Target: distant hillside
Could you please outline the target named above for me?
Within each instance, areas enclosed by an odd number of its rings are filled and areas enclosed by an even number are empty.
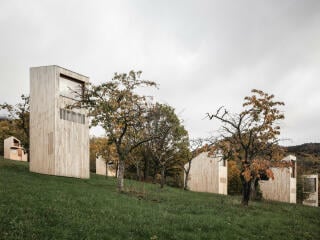
[[[293,146],[286,147],[287,152],[296,155],[297,158],[298,168],[299,173],[303,174],[316,173],[320,174],[320,143],[306,143],[301,145]]]
[[[304,144],[295,146],[291,146],[287,147],[288,152],[297,153],[305,153],[315,155],[320,157],[320,143],[306,143]]]

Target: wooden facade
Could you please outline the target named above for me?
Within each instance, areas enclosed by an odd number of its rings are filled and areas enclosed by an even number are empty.
[[[68,106],[79,100],[81,96],[84,86],[89,80],[89,78],[58,66],[45,66],[41,67],[35,67],[30,69],[30,171],[44,174],[73,177],[82,178],[89,178],[89,127],[85,109],[67,109]]]
[[[227,165],[226,161],[224,161],[220,155],[214,156],[208,156],[208,152],[203,152],[193,159],[192,158],[191,167],[188,179],[188,188],[192,191],[201,192],[205,192],[223,194],[227,195]]]
[[[307,197],[304,201],[303,199],[303,204],[306,205],[311,206],[318,207],[319,203],[318,195],[319,195],[318,191],[319,187],[319,184],[318,175],[314,174],[316,175],[303,175],[303,193],[307,195]]]
[[[283,161],[289,162],[293,165],[291,167],[271,168],[274,175],[274,179],[264,180],[259,181],[262,194],[264,199],[269,200],[292,203],[296,203],[296,172],[297,174],[296,165],[296,157],[292,155],[289,155],[282,160]]]
[[[12,136],[4,140],[4,158],[12,160],[23,161],[27,161],[27,153],[25,153],[25,149],[22,146],[20,140]]]
[[[100,156],[99,155],[96,159],[96,174],[101,175],[107,176],[114,177],[116,176],[116,172],[113,166],[113,164],[108,164],[105,159]]]

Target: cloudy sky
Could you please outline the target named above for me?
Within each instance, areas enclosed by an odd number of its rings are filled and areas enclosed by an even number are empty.
[[[243,97],[250,94],[251,89],[256,88],[275,94],[277,99],[285,102],[284,110],[286,118],[282,124],[282,138],[291,138],[284,145],[290,145],[308,142],[320,142],[320,0],[313,0],[265,0],[202,1],[172,0],[89,1],[73,0],[30,1],[0,0],[0,102],[16,103],[22,93],[29,93],[29,66],[59,65],[90,77],[92,82],[97,83],[111,79],[114,72],[127,72],[132,69],[143,71],[143,77],[157,82],[160,86],[159,90],[148,91],[158,101],[172,105],[183,120],[187,129],[192,137],[207,137],[219,127],[218,122],[203,120],[206,112],[214,112],[221,104],[234,112],[240,111]],[[92,133],[101,134],[101,130],[95,129]]]

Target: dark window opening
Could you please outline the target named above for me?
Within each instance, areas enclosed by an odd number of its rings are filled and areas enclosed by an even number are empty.
[[[19,147],[19,141],[15,139],[13,139],[13,145],[17,147]]]
[[[316,178],[304,178],[303,183],[303,188],[304,192],[309,193],[315,193],[316,191]]]
[[[225,168],[226,165],[226,159],[223,158],[222,163]]]
[[[60,119],[61,119],[77,123],[84,124],[85,124],[85,115],[83,114],[77,113],[70,110],[62,109],[60,109]]]
[[[82,82],[76,79],[63,74],[60,74],[59,85],[59,95],[73,100],[79,101],[83,98],[84,92],[84,82]]]

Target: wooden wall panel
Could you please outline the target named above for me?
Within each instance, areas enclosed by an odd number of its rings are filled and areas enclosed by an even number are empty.
[[[220,157],[209,157],[207,152],[205,152],[200,154],[192,160],[189,176],[188,186],[191,191],[204,192],[227,194],[227,166],[222,166],[223,162]]]
[[[219,163],[219,194],[222,194],[227,195],[228,177],[227,166],[227,161],[225,164],[226,166],[223,166],[222,161],[220,158]]]
[[[101,175],[113,177],[117,176],[116,175],[116,171],[109,165],[107,165],[105,159],[104,159],[100,156],[96,158],[96,174]]]
[[[4,158],[9,159],[10,159],[10,153],[11,141],[11,137],[4,140]]]
[[[260,187],[263,194],[263,198],[267,199],[268,200],[272,200],[284,202],[290,202],[290,169],[288,168],[272,168],[272,170],[274,174],[274,180],[270,179],[267,181],[260,181]]]
[[[59,146],[56,150],[56,155],[57,159],[56,164],[56,174],[58,175],[86,178],[89,178],[89,132],[88,121],[87,117],[84,124],[67,120],[60,119],[60,109],[65,108],[68,104],[72,104],[72,100],[59,96],[60,100],[55,113],[59,116],[56,123],[57,128],[56,133],[56,140],[55,144]],[[86,114],[85,110],[81,109],[72,109],[72,112]],[[66,147],[59,147],[64,146]]]
[[[38,67],[30,69],[30,171],[34,172],[54,175],[54,154],[48,154],[48,133],[55,131],[55,83],[56,69],[52,65],[47,67]]]
[[[104,159],[100,156],[96,158],[96,174],[101,175],[106,175],[106,163]]]
[[[296,203],[296,159],[294,156],[288,155],[283,161],[291,161],[291,159],[294,159],[295,166],[294,168],[290,167],[280,168],[271,168],[274,174],[274,180],[270,179],[267,181],[260,181],[260,188],[262,192],[264,199],[285,202],[292,203]],[[292,174],[294,170],[295,174]]]

